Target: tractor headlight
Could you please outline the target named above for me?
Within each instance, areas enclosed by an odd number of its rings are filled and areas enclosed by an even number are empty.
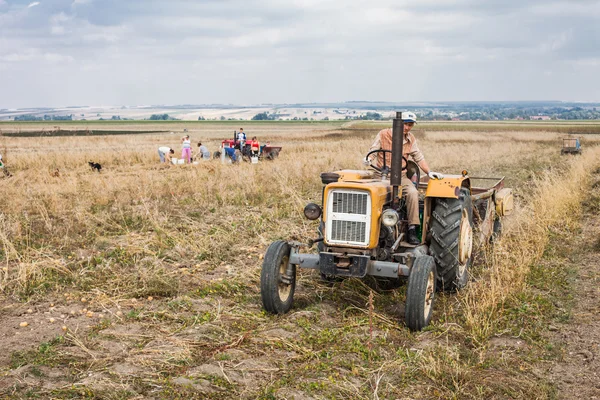
[[[306,218],[310,220],[314,220],[318,219],[321,215],[322,212],[320,206],[314,203],[310,203],[305,206],[304,210],[304,214]]]
[[[395,210],[391,209],[386,209],[382,214],[382,221],[383,225],[391,227],[391,226],[395,226],[398,222],[399,220],[399,216],[397,212]]]

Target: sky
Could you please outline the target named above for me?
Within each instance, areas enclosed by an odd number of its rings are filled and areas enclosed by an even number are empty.
[[[53,107],[80,105],[223,104],[241,105],[357,101],[415,102],[420,101],[518,101],[527,100],[600,101],[600,0],[192,0],[0,0],[0,108]]]

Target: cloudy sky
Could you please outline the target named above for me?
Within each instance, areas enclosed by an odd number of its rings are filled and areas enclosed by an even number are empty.
[[[355,100],[406,102],[410,101],[537,100],[600,101],[600,0],[162,0],[0,0],[0,108],[81,105],[198,104],[220,103],[241,104],[350,101]]]

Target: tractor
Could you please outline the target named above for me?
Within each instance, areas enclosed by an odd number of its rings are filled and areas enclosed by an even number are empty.
[[[261,295],[263,308],[270,313],[283,314],[291,310],[296,284],[296,268],[317,269],[322,278],[329,281],[348,277],[363,278],[367,276],[396,285],[407,279],[405,311],[405,323],[411,331],[420,331],[430,323],[437,290],[456,291],[466,286],[474,253],[474,243],[492,242],[501,232],[501,217],[510,214],[513,207],[512,189],[504,188],[504,178],[470,178],[466,170],[458,175],[446,175],[441,179],[421,179],[418,165],[402,157],[403,122],[401,113],[397,113],[393,121],[393,134],[390,167],[384,162],[382,168],[371,164],[371,170],[344,170],[322,173],[322,204],[308,203],[304,209],[305,218],[319,221],[318,237],[305,243],[280,240],[273,242],[266,251],[261,272]],[[401,195],[401,182],[403,169],[419,190],[421,228],[419,245],[412,245],[407,242],[407,212],[405,202]],[[482,188],[471,187],[472,179],[495,179],[492,187]],[[365,159],[380,152],[391,152],[383,149],[369,152]],[[302,251],[316,245],[317,253]]]
[[[580,139],[576,138],[568,137],[570,138],[563,138],[563,144],[561,150],[561,155],[570,154],[581,155],[582,153],[581,145],[580,143]]]

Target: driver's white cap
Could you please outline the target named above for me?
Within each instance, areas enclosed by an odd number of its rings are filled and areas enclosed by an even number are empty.
[[[416,123],[417,119],[416,114],[412,112],[402,112],[402,120],[405,122],[412,122]]]

